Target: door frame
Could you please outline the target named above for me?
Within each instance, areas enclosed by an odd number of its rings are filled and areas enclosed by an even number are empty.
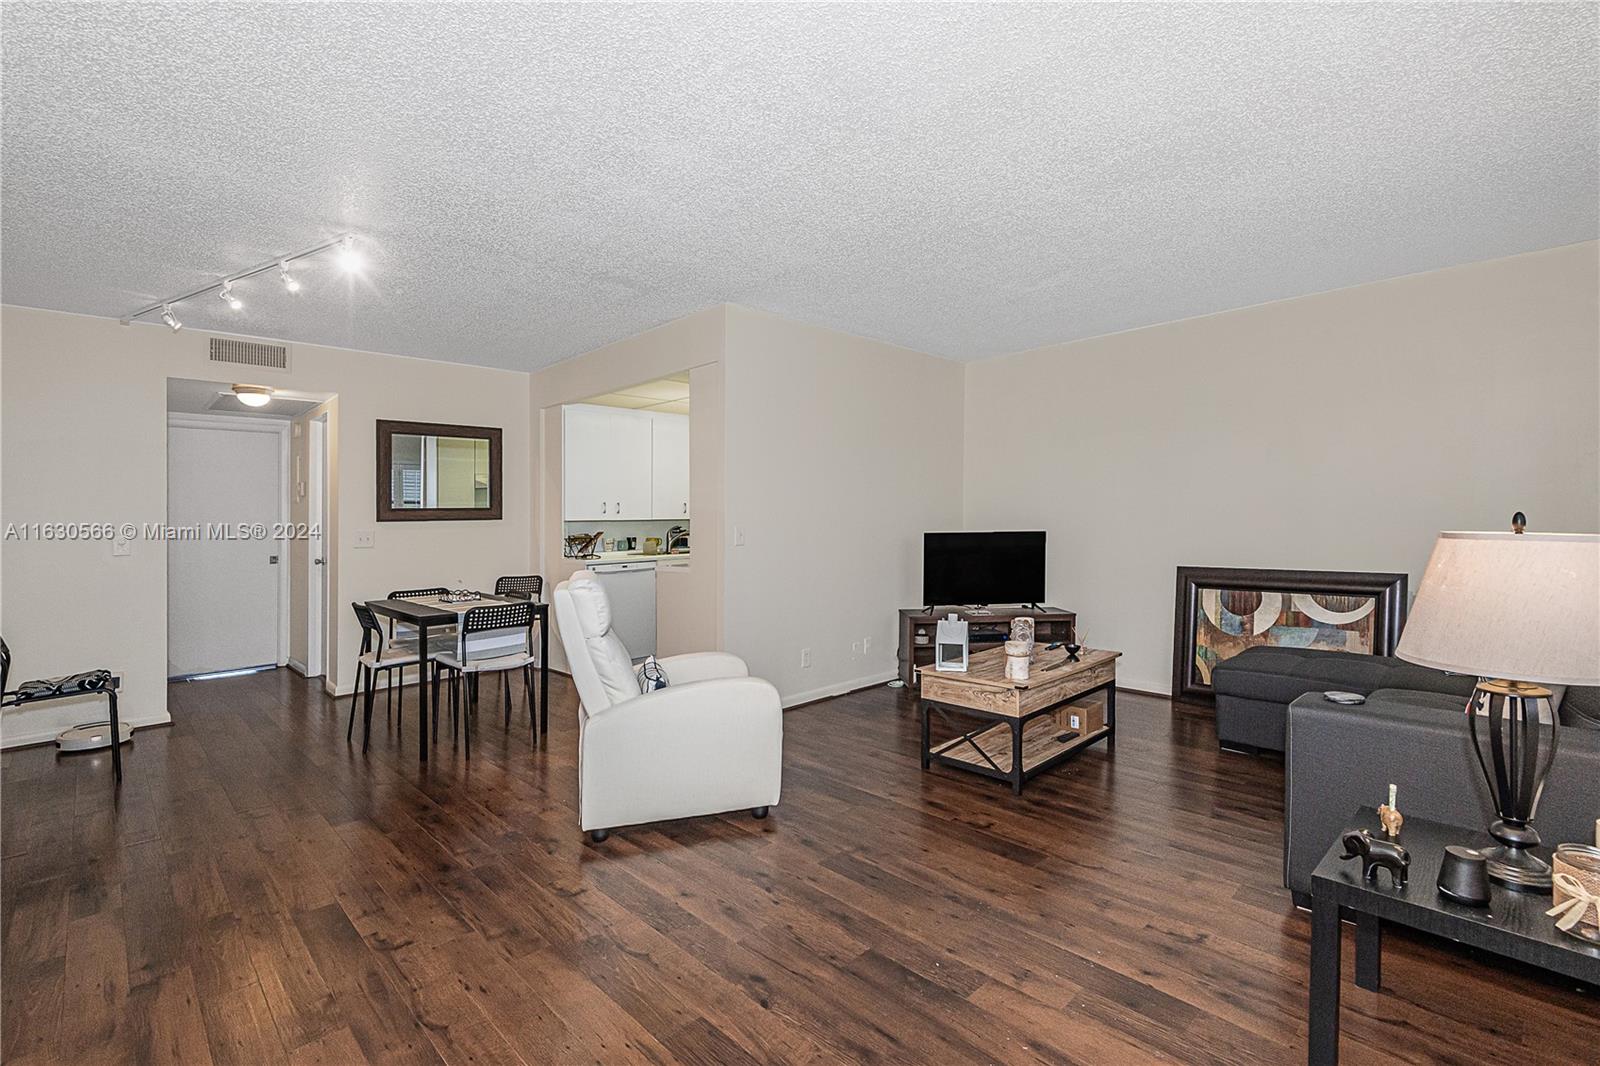
[[[278,438],[278,523],[286,528],[290,520],[290,491],[291,469],[290,446],[290,420],[221,415],[170,413],[167,417],[167,428],[186,428],[275,434]],[[278,557],[277,606],[277,646],[276,665],[281,668],[287,664],[290,632],[289,610],[290,594],[290,568],[286,540],[280,538],[273,543]],[[163,513],[169,524],[170,485],[166,485]],[[167,578],[167,593],[170,597],[170,571]]]
[[[308,544],[307,559],[307,657],[306,677],[324,676],[327,670],[326,627],[328,591],[328,555],[329,543],[327,489],[327,463],[328,415],[326,411],[307,420],[308,523],[320,526],[319,542],[323,559],[319,568]]]

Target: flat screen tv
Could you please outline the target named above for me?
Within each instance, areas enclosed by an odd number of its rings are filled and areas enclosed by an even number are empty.
[[[1045,598],[1045,533],[1041,531],[1016,532],[929,532],[924,535],[923,604],[941,606],[1042,603]]]

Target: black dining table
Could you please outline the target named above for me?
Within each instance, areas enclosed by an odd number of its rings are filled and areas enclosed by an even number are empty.
[[[480,594],[478,599],[445,605],[438,604],[436,597],[413,599],[386,599],[367,601],[367,605],[375,614],[414,626],[417,630],[419,654],[425,657],[429,629],[459,624],[463,615],[472,608],[516,602],[521,598]],[[548,733],[548,622],[549,604],[533,601],[530,605],[539,630],[539,731],[541,735]],[[436,717],[430,717],[430,683],[425,671],[421,671],[419,663],[419,756],[421,762],[427,762],[430,728],[437,729]],[[431,714],[438,714],[435,705]]]

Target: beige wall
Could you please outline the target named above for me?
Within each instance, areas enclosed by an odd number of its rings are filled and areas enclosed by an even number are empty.
[[[917,604],[921,591],[921,533],[960,527],[963,367],[954,362],[734,305],[726,308],[727,493],[725,611],[727,648],[745,657],[753,672],[774,682],[788,705],[889,679],[896,672],[896,609]],[[811,648],[812,667],[800,666],[801,648]],[[870,650],[857,653],[852,645],[870,639]],[[735,528],[745,537],[742,546],[732,540]]]
[[[691,368],[692,563],[688,572],[658,573],[658,591],[680,617],[660,613],[660,652],[721,648],[743,655],[753,672],[774,682],[788,705],[890,678],[895,672],[895,611],[920,596],[920,535],[925,529],[954,528],[961,518],[961,366],[934,357],[737,306],[717,306],[533,374],[532,408],[543,413],[534,462],[544,574],[554,583],[580,565],[561,558],[561,433],[558,406]],[[800,667],[801,649],[808,646],[813,666]],[[871,649],[856,653],[851,645],[866,640]]]
[[[332,549],[339,653],[332,663],[340,690],[349,690],[360,633],[347,604],[415,584],[485,585],[502,573],[525,572],[530,562],[529,417],[527,374],[296,344],[290,373],[250,370],[250,381],[338,396],[337,482],[332,491],[339,522]],[[207,334],[12,307],[0,310],[0,357],[4,360],[3,449],[6,467],[0,509],[2,523],[71,521],[162,522],[166,511],[165,464],[166,378],[216,379],[228,377],[207,359]],[[166,721],[166,553],[162,544],[138,541],[128,557],[113,557],[108,542],[7,542],[0,554],[4,614],[0,624],[21,671],[35,677],[105,664],[125,674],[124,712],[136,725]],[[504,430],[505,519],[495,522],[377,523],[375,519],[375,421],[378,417],[497,426]],[[58,705],[7,713],[2,723],[6,744],[46,738],[82,716],[82,709]],[[355,532],[374,531],[373,549],[352,548]]]
[[[791,704],[888,678],[894,672],[895,611],[920,597],[920,533],[941,528],[1047,528],[1051,600],[1078,611],[1088,641],[1124,649],[1127,686],[1165,692],[1169,683],[1173,569],[1181,564],[1410,571],[1414,580],[1440,527],[1498,527],[1519,507],[1542,529],[1600,527],[1600,315],[1596,244],[1588,243],[1067,344],[965,366],[738,306],[717,306],[530,375],[296,344],[291,373],[251,372],[264,383],[337,396],[333,402],[330,541],[339,688],[348,690],[359,636],[347,603],[413,584],[486,585],[501,573],[537,571],[558,582],[576,567],[561,558],[559,405],[690,369],[693,562],[662,652],[721,646],[743,655]],[[161,522],[165,515],[165,383],[168,376],[217,380],[202,334],[10,307],[0,317],[1,522]],[[135,723],[164,721],[166,551],[142,541],[123,559],[102,542],[0,544],[1,625],[24,673],[44,675],[106,664],[126,675],[125,711]],[[505,519],[499,522],[375,523],[375,418],[499,425],[504,431]],[[82,711],[60,706],[6,715],[5,741],[48,737]],[[352,547],[359,530],[375,531],[374,549]]]
[[[1525,509],[1535,530],[1593,531],[1600,527],[1600,284],[1596,243],[1590,242],[1066,344],[971,364],[966,369],[966,437],[1008,447],[966,454],[964,509],[969,528],[1045,528],[1048,532],[1050,602],[1077,611],[1086,641],[1126,652],[1120,680],[1130,688],[1169,691],[1175,566],[1211,565],[1409,572],[1413,593],[1438,529],[1507,527],[1512,511]]]
[[[667,576],[669,601],[666,613],[658,611],[658,654],[722,649],[722,548],[719,533],[723,508],[723,421],[722,364],[724,309],[718,305],[533,373],[528,387],[535,423],[529,469],[533,472],[539,570],[551,588],[584,565],[563,557],[561,405],[690,370],[691,555],[689,568]],[[565,671],[567,663],[558,641],[552,641],[552,664]]]

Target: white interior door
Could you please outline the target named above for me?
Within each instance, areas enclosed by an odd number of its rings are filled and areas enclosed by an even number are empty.
[[[197,537],[168,539],[168,626],[169,676],[183,676],[279,663],[281,542],[236,533],[255,524],[269,531],[281,520],[282,439],[274,424],[272,432],[175,425],[168,427],[168,525],[180,530],[199,529]],[[220,528],[233,535],[217,535]]]

